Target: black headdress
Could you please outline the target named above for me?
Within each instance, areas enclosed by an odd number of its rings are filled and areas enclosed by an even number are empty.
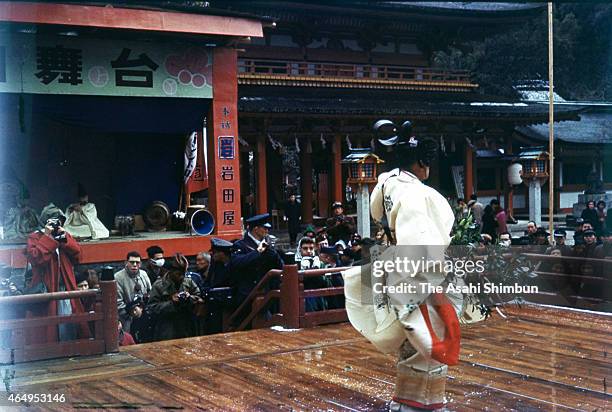
[[[373,127],[379,152],[382,157],[386,158],[392,162],[395,161],[396,165],[405,167],[415,162],[420,162],[425,166],[429,166],[436,156],[438,147],[435,141],[428,139],[417,139],[412,133],[412,122],[406,121],[399,127],[389,120],[380,120],[375,123]]]

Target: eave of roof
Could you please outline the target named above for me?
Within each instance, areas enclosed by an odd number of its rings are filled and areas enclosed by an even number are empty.
[[[602,112],[598,113],[590,112],[584,112],[579,115],[580,121],[563,121],[554,124],[554,130],[555,140],[571,143],[582,144],[612,144],[612,131],[610,126],[612,123],[612,112]],[[526,137],[539,141],[549,141],[548,123],[525,126],[518,126],[515,130],[520,134]]]
[[[478,101],[473,102],[408,100],[390,99],[312,98],[301,97],[261,96],[244,96],[239,99],[238,105],[241,113],[262,113],[315,115],[396,116],[431,117],[436,116],[458,118],[472,117],[505,120],[520,119],[526,123],[539,123],[545,121],[548,116],[548,107],[540,104]],[[558,119],[575,119],[580,109],[569,106],[556,107],[554,116]]]

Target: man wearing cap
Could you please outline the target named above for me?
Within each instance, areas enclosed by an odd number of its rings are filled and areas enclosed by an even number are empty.
[[[355,231],[356,227],[353,218],[345,215],[342,203],[336,200],[332,205],[333,216],[327,219],[326,224],[327,228],[327,232],[331,240],[331,243],[335,244],[338,240],[342,240],[346,243],[349,242],[351,236]]]
[[[551,247],[547,249],[546,254],[550,254],[552,249],[559,249],[562,256],[571,256],[572,252],[571,248],[566,243],[566,231],[563,229],[555,229],[554,234],[555,246],[551,246]]]
[[[155,333],[155,340],[162,340],[175,339],[193,336],[194,332],[194,326],[192,315],[196,306],[204,303],[200,295],[199,289],[192,279],[185,276],[188,266],[188,260],[183,256],[178,254],[170,261],[168,273],[164,277],[157,280],[153,286],[147,306],[156,317]]]
[[[236,293],[237,305],[246,299],[252,290],[268,271],[272,269],[281,269],[283,265],[282,259],[279,253],[273,248],[268,239],[268,233],[271,226],[269,222],[270,215],[267,213],[254,216],[246,220],[248,229],[243,238],[234,243],[234,269],[231,275],[232,283],[236,288]]]

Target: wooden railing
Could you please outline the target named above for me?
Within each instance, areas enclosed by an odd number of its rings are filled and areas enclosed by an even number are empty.
[[[285,265],[282,270],[271,270],[265,275],[249,295],[231,315],[227,316],[224,322],[224,331],[235,331],[244,330],[250,327],[254,329],[276,325],[280,325],[287,328],[301,328],[347,321],[348,317],[344,308],[307,312],[305,306],[306,298],[338,296],[344,296],[344,287],[334,287],[304,290],[304,279],[338,273],[346,268],[321,269],[302,271],[298,271],[297,265]],[[280,289],[267,289],[271,279],[280,278]],[[275,301],[279,304],[277,313],[270,313],[269,309]]]
[[[532,294],[524,296],[526,300],[538,303],[542,303],[586,309],[609,311],[612,306],[612,260],[565,256],[555,256],[532,253],[525,253],[527,257],[534,262],[544,263],[548,262],[552,264],[559,263],[566,265],[564,272],[553,272],[542,270],[542,265],[534,272],[537,276],[536,282],[540,289],[538,294]],[[589,275],[573,270],[572,266],[580,267],[584,264],[590,264],[595,271]]]
[[[81,291],[58,292],[29,295],[5,297],[0,297],[0,364],[8,364],[62,357],[67,357],[115,352],[118,350],[118,329],[117,290],[116,281],[100,281],[100,289]],[[25,312],[34,305],[47,305],[52,301],[57,301],[66,299],[95,299],[93,310],[83,313],[67,315],[55,315],[24,318]],[[56,327],[61,324],[67,324],[82,325],[90,329],[92,333],[90,338],[82,338],[74,340],[37,343],[29,343],[27,337],[32,335],[34,329]]]
[[[423,83],[448,84],[463,87],[477,87],[477,84],[472,83],[470,72],[466,70],[447,70],[428,67],[382,65],[366,64],[353,64],[318,62],[256,59],[249,59],[244,58],[238,60],[238,79],[260,78],[271,79],[317,80],[333,80],[352,81],[360,83],[367,82],[375,82],[381,84],[388,82],[396,84],[408,82],[414,84]]]

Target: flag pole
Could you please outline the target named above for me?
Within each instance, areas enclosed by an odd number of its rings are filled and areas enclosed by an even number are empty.
[[[554,125],[554,101],[553,64],[553,4],[550,0],[548,3],[548,55],[549,89],[549,229],[551,238],[554,243]]]

